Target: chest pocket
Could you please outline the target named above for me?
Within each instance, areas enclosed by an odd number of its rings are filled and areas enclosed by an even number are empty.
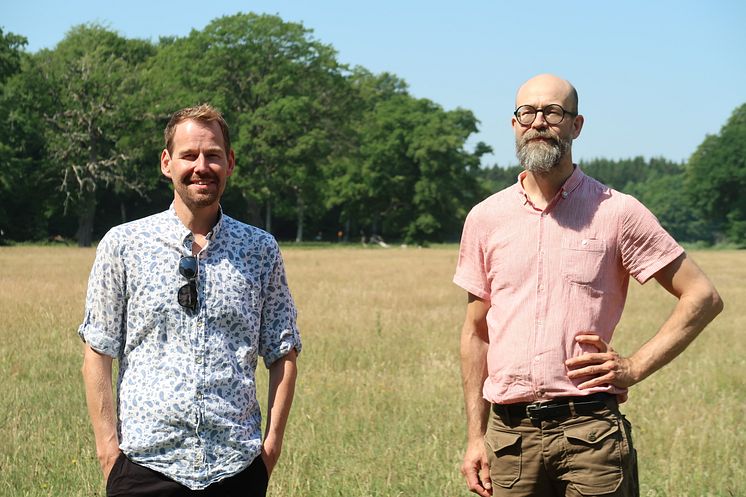
[[[219,307],[218,312],[225,316],[234,316],[243,320],[252,319],[258,314],[259,290],[258,284],[250,277],[245,276],[238,272],[228,272],[219,276],[216,281],[216,294]]]
[[[589,285],[597,282],[600,278],[604,261],[606,254],[606,245],[605,241],[601,239],[585,238],[565,238],[562,243],[561,254],[561,271],[564,278],[570,282],[583,285]]]

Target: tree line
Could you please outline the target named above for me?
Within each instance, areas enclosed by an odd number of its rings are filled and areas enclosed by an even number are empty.
[[[333,47],[314,38],[311,30],[275,16],[246,13],[219,18],[184,37],[162,37],[156,42],[125,38],[101,24],[74,26],[56,47],[28,54],[24,36],[0,31],[0,231],[0,242],[65,238],[87,247],[113,225],[163,210],[172,197],[167,181],[159,175],[158,158],[163,145],[162,131],[172,111],[207,101],[222,111],[230,127],[238,164],[221,203],[230,215],[270,231],[281,239],[337,239],[338,233],[353,240],[374,235],[415,244],[457,240],[465,214],[477,201],[514,182],[520,168],[480,167],[481,157],[492,150],[481,141],[469,149],[466,143],[479,124],[472,111],[459,108],[448,112],[435,102],[409,94],[405,81],[391,73],[374,74],[362,67],[340,64]],[[718,135],[708,136],[685,165],[659,159],[595,160],[580,164],[590,175],[645,202],[678,240],[713,242],[726,240],[740,244],[746,242],[746,204],[740,193],[746,185],[746,107],[739,107]]]

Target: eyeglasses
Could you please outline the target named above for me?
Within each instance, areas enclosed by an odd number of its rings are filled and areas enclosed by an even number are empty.
[[[185,256],[180,259],[178,269],[180,274],[188,280],[188,283],[179,288],[177,295],[178,302],[182,307],[190,309],[194,311],[197,305],[197,290],[196,281],[198,270],[198,263],[196,257],[192,256]]]
[[[573,116],[578,116],[576,112],[567,111],[557,104],[552,104],[538,109],[530,105],[523,105],[517,108],[514,115],[519,123],[524,126],[530,126],[535,120],[538,112],[542,112],[545,121],[551,125],[556,125],[562,122],[566,114]]]

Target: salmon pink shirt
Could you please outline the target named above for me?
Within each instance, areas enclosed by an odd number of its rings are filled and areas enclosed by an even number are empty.
[[[591,331],[609,343],[623,311],[630,275],[642,284],[683,253],[683,249],[660,225],[652,213],[634,198],[611,189],[585,175],[578,166],[555,197],[543,211],[534,207],[522,187],[523,172],[516,184],[491,196],[474,207],[465,221],[454,282],[468,292],[490,303],[487,319],[489,333],[488,374],[483,390],[484,398],[493,403],[507,404],[607,392],[626,398],[626,390],[608,385],[582,390],[576,386],[586,380],[570,380],[567,376],[566,359],[597,350],[593,346],[577,344],[574,337]]]

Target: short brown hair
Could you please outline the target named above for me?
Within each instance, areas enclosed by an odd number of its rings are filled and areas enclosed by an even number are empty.
[[[181,123],[188,120],[192,120],[204,123],[208,123],[217,122],[221,129],[226,153],[228,155],[231,149],[231,144],[229,130],[227,124],[219,110],[206,103],[197,106],[184,108],[174,113],[171,117],[164,131],[165,146],[169,153],[172,153],[173,140],[176,126]]]

